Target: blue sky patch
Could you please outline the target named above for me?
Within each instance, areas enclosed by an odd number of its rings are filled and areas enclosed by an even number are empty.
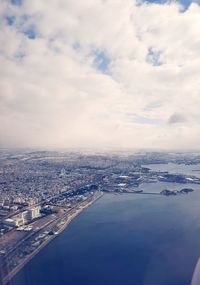
[[[35,27],[30,27],[24,31],[24,34],[30,39],[35,39],[37,36],[37,34],[34,28]]]
[[[6,16],[5,18],[8,25],[11,26],[13,25],[15,21],[15,17],[13,16]]]
[[[146,61],[154,66],[158,66],[162,65],[162,62],[160,60],[161,51],[155,50],[154,48],[150,47],[148,50],[148,52],[146,57]]]
[[[18,6],[20,6],[21,5],[23,0],[10,0],[11,4]]]
[[[96,50],[93,52],[94,58],[94,64],[97,68],[97,69],[103,73],[108,74],[109,72],[109,68],[110,60],[106,53],[102,50]]]
[[[189,0],[177,0],[176,2],[181,4],[183,8],[183,12],[187,10],[192,3],[195,3],[200,4],[200,0],[193,1]],[[171,1],[167,0],[143,0],[139,3],[151,3],[164,4],[173,2],[175,1],[169,0]]]

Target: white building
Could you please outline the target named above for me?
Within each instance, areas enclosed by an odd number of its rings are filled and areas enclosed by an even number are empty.
[[[39,206],[32,208],[28,210],[22,212],[18,214],[13,216],[10,218],[4,220],[4,223],[11,226],[18,227],[25,225],[26,223],[31,221],[36,218],[40,217],[40,211],[41,207]]]
[[[25,221],[23,217],[21,216],[22,217],[18,216],[14,216],[16,217],[6,219],[4,222],[6,224],[10,226],[18,227],[24,225]]]
[[[36,218],[40,217],[40,211],[41,207],[39,206],[32,208],[28,211],[28,215],[27,216],[28,220],[32,220]]]

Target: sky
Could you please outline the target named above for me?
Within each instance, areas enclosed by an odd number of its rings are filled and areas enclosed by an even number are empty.
[[[66,148],[111,148],[124,149],[128,148],[180,149],[200,149],[200,0],[194,2],[187,0],[176,1],[152,0],[148,1],[136,0],[48,0],[0,0],[0,147]]]

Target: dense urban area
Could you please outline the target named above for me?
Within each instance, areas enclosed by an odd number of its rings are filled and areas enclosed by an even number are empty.
[[[124,193],[139,194],[147,194],[142,190],[137,188],[144,183],[154,183],[159,181],[185,184],[185,187],[176,191],[169,189],[164,189],[157,195],[178,195],[187,194],[194,190],[188,187],[186,183],[195,184],[200,184],[200,179],[194,175],[170,174],[167,172],[157,171],[153,171],[148,168],[148,164],[166,164],[170,162],[187,165],[200,163],[200,155],[196,154],[154,153],[150,152],[144,153],[139,152],[134,154],[128,152],[102,153],[83,152],[50,151],[12,150],[1,149],[0,154],[0,274],[0,283],[5,284],[44,246],[59,234],[68,225],[70,221],[82,211],[105,193],[110,193],[120,194]]]

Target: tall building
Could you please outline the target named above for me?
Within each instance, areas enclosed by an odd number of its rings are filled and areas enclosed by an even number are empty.
[[[32,208],[28,210],[24,211],[5,220],[4,219],[4,223],[11,226],[18,227],[24,225],[29,222],[36,218],[40,217],[40,206],[39,206]]]
[[[28,220],[32,220],[36,218],[40,217],[40,211],[41,207],[39,206],[32,208],[29,210],[28,209],[27,218]]]

